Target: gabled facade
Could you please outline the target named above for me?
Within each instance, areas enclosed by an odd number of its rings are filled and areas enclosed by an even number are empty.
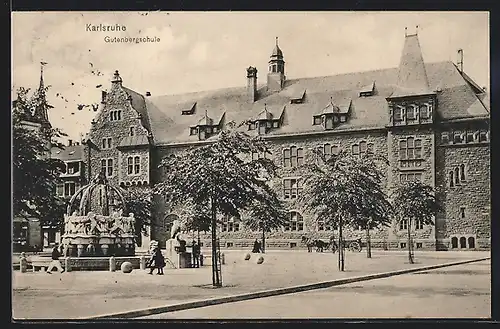
[[[316,160],[312,150],[319,149],[327,156],[345,149],[356,155],[372,152],[385,156],[390,162],[384,182],[388,188],[401,181],[419,179],[434,187],[444,211],[437,216],[435,225],[416,224],[415,248],[444,250],[453,249],[486,249],[490,247],[489,106],[488,95],[452,62],[424,63],[417,35],[406,35],[399,66],[395,68],[313,78],[286,79],[284,53],[276,43],[269,60],[269,70],[265,84],[258,84],[257,69],[251,66],[246,69],[247,86],[178,95],[145,96],[124,87],[117,72],[113,78],[112,86],[90,131],[86,151],[86,159],[92,176],[102,169],[106,171],[110,179],[123,186],[153,184],[162,180],[162,172],[156,167],[164,156],[190,146],[208,143],[216,138],[219,131],[235,125],[250,135],[260,135],[271,143],[271,154],[254,154],[255,158],[265,156],[276,162],[282,177],[272,182],[274,188],[289,206],[290,222],[281,229],[270,233],[267,243],[269,247],[291,248],[300,246],[300,238],[305,232],[314,231],[328,239],[332,230],[324,223],[316,223],[297,201],[302,189],[300,164]],[[222,218],[221,238],[227,247],[248,246],[260,234],[246,229],[238,219]],[[156,197],[152,237],[163,243],[169,236],[170,223],[178,217],[178,209],[172,209],[160,197]],[[395,220],[390,228],[374,232],[373,245],[391,249],[406,249],[406,222]],[[354,229],[347,232],[350,237],[364,237],[363,232]],[[136,155],[140,164],[136,173]]]

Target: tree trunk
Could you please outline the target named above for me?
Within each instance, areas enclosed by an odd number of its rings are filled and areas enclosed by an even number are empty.
[[[197,233],[198,246],[201,248],[200,232],[200,231],[198,228]]]
[[[410,264],[414,264],[414,261],[412,253],[411,233],[411,223],[409,219],[407,223],[408,239],[408,259]]]
[[[342,216],[340,216],[339,221],[339,256],[338,260],[339,264],[338,263],[340,272],[341,271],[344,271],[344,250],[343,239],[342,224],[343,226],[342,220]]]
[[[217,255],[217,248],[216,221],[216,206],[213,197],[211,199],[211,230],[212,232],[211,236],[212,244],[212,279],[214,287],[220,287],[221,285],[218,268]]]
[[[262,253],[265,253],[265,230],[266,228],[264,223],[262,231]]]
[[[372,257],[371,252],[371,245],[370,230],[369,226],[367,226],[366,230],[366,234],[367,252],[367,258],[371,258]]]

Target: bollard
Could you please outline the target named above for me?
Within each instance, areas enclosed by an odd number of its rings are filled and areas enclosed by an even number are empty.
[[[65,271],[67,272],[71,272],[72,268],[71,270],[71,265],[70,261],[71,259],[70,257],[66,257],[65,260]]]
[[[25,252],[21,253],[20,262],[20,269],[21,273],[25,273],[27,270],[27,260],[25,256]]]
[[[109,259],[109,271],[114,272],[116,269],[116,261],[114,256],[111,256]]]
[[[225,255],[223,252],[221,255],[221,264],[224,265],[225,265]]]
[[[146,268],[146,258],[145,256],[141,256],[140,259],[140,268],[141,270],[145,270]]]

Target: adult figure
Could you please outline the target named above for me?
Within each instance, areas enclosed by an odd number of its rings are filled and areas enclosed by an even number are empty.
[[[49,265],[47,269],[46,273],[51,274],[51,271],[55,266],[59,272],[62,273],[66,271],[63,269],[59,259],[60,255],[61,256],[58,245],[56,244],[53,249],[52,252],[52,260]]]
[[[252,253],[260,253],[261,251],[261,245],[259,241],[257,240],[259,239],[255,239],[252,251]]]
[[[200,264],[199,262],[200,256],[200,245],[194,240],[193,239],[192,246],[192,251],[193,263],[193,267],[199,268]]]
[[[157,273],[158,275],[162,275],[164,274],[163,269],[165,266],[165,260],[160,248],[155,248],[150,261],[150,270],[149,274],[151,274],[152,275],[155,268],[157,269]]]

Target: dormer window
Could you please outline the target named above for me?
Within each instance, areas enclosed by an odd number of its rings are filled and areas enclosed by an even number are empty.
[[[403,119],[403,114],[404,108],[400,106],[396,106],[396,108],[394,110],[394,115],[393,113],[394,119],[394,121],[402,121]]]
[[[359,92],[359,96],[362,97],[368,97],[373,95],[374,94],[375,86],[375,82],[373,82],[361,88]]]
[[[296,94],[293,95],[290,100],[291,104],[299,104],[303,103],[305,94],[305,90],[301,90]]]
[[[419,113],[420,119],[428,119],[430,117],[429,108],[427,105],[420,105],[419,109]]]
[[[340,118],[340,122],[346,122],[346,116],[345,115],[341,115]]]
[[[250,122],[248,126],[250,127],[247,129],[251,130],[255,130],[256,128],[256,123],[252,122],[251,123]]]
[[[182,110],[182,115],[193,115],[195,113],[196,103],[195,103],[190,107]]]
[[[130,129],[129,132],[129,136],[134,136],[135,134],[135,127],[133,126],[128,129]]]
[[[407,105],[407,119],[410,120],[415,120],[416,118],[416,114],[415,107],[413,105],[409,105],[408,107]]]
[[[314,120],[313,123],[313,125],[321,125],[322,123],[322,117],[320,116],[315,116],[313,120]]]
[[[191,127],[190,130],[190,135],[197,135],[198,131],[198,128],[196,127]]]

